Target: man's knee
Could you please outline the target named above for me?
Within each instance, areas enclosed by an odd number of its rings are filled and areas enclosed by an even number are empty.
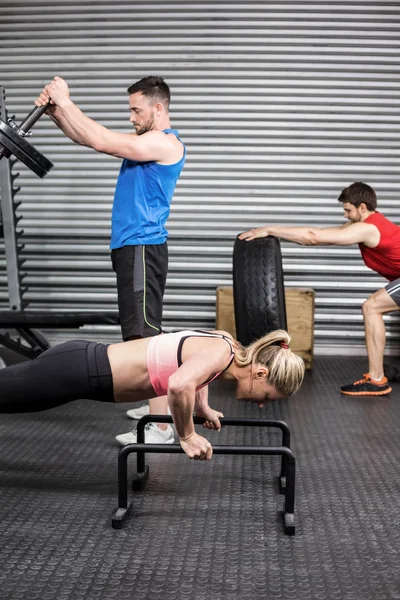
[[[368,316],[367,315],[375,312],[375,307],[376,303],[373,296],[370,296],[368,299],[363,302],[362,307],[362,312],[364,316]]]
[[[389,306],[385,298],[383,297],[382,292],[385,292],[385,296],[387,295],[385,290],[380,290],[372,295],[363,302],[362,307],[362,311],[364,316],[382,315],[393,310],[397,310],[393,302],[393,307]],[[392,303],[389,298],[390,305]]]

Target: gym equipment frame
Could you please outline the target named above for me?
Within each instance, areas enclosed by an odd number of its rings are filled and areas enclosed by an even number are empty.
[[[295,534],[294,516],[295,494],[295,458],[290,448],[290,431],[288,426],[284,421],[244,418],[220,418],[221,425],[269,427],[275,427],[282,430],[282,446],[278,447],[260,446],[213,446],[213,454],[250,455],[276,455],[281,456],[281,469],[279,477],[280,493],[284,493],[283,525],[285,534],[291,536]],[[133,491],[143,490],[149,477],[149,467],[145,465],[145,453],[183,453],[181,446],[177,444],[172,445],[156,444],[145,444],[144,433],[146,424],[150,422],[167,423],[173,423],[172,417],[164,415],[146,415],[139,420],[137,428],[137,443],[127,445],[120,450],[118,457],[118,507],[113,511],[111,523],[114,529],[122,529],[123,524],[132,512],[133,502],[128,503],[128,487],[127,460],[130,453],[137,452],[137,473],[132,482]],[[203,424],[206,419],[196,417],[192,418],[195,424]]]
[[[28,289],[22,285],[27,273],[22,270],[25,261],[21,253],[24,247],[22,242],[23,230],[18,230],[17,225],[21,218],[16,212],[21,203],[14,199],[20,188],[13,185],[20,173],[13,174],[12,169],[19,158],[40,177],[44,177],[53,165],[27,142],[25,138],[30,129],[46,110],[49,105],[34,108],[18,127],[12,119],[8,119],[5,100],[5,89],[0,85],[0,177],[2,229],[5,248],[9,302],[9,311],[0,311],[0,329],[16,331],[17,335],[8,332],[0,333],[0,344],[31,360],[49,348],[50,344],[38,328],[74,328],[92,324],[119,325],[119,312],[83,312],[57,313],[26,311],[27,303],[24,299],[24,294]]]

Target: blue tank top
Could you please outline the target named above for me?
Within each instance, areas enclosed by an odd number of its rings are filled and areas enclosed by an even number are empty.
[[[124,159],[122,163],[116,187],[112,212],[112,227],[110,248],[114,249],[129,245],[163,244],[166,240],[168,235],[165,225],[170,212],[170,206],[176,184],[184,165],[186,157],[186,149],[183,144],[184,150],[183,158],[178,162],[170,165],[164,165],[153,162],[141,162]],[[164,134],[173,133],[180,140],[177,130],[165,129]]]

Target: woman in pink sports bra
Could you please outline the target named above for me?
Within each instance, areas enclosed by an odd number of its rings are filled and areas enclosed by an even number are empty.
[[[110,402],[133,402],[166,395],[181,445],[188,457],[201,460],[211,459],[212,447],[209,441],[195,432],[192,416],[193,412],[206,420],[205,427],[219,430],[222,413],[208,406],[208,384],[226,371],[236,383],[236,399],[256,402],[261,408],[267,400],[278,399],[295,393],[301,385],[304,374],[304,362],[289,349],[290,335],[284,330],[273,331],[245,348],[225,331],[188,330],[108,345],[81,340],[65,342],[42,353],[34,360],[21,363],[0,370],[0,413],[30,412],[44,410],[81,398]]]

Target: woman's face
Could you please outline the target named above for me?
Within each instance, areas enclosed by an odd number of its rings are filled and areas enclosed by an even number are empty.
[[[280,399],[284,397],[282,393],[279,392],[275,386],[271,385],[268,381],[268,369],[264,367],[253,368],[253,372],[250,371],[248,377],[245,377],[237,382],[236,391],[236,396],[237,400],[257,403],[260,408],[264,407],[265,402]]]

